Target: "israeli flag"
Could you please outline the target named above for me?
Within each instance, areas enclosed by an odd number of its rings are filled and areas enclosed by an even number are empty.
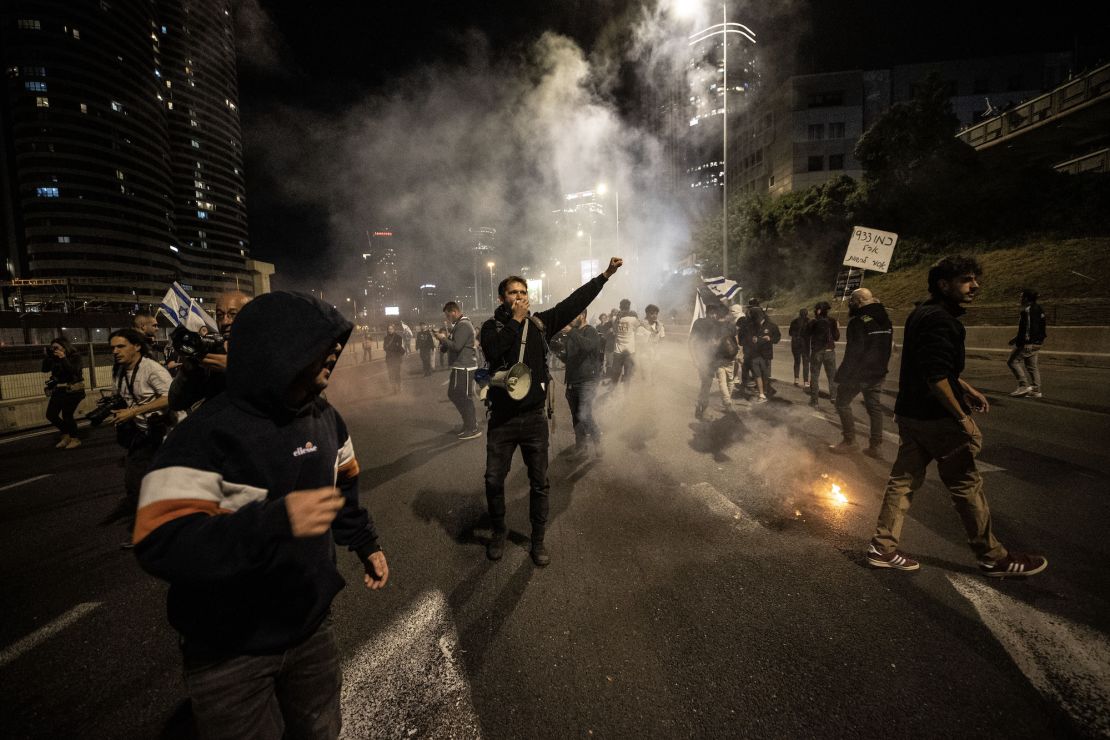
[[[218,332],[218,327],[214,319],[202,309],[196,301],[175,281],[163,298],[160,308],[174,326],[184,325],[189,331],[198,331],[202,327],[206,327],[213,332]]]
[[[731,300],[734,295],[741,289],[737,282],[726,278],[722,276],[711,278],[706,278],[704,282],[707,288],[720,298],[724,300]]]

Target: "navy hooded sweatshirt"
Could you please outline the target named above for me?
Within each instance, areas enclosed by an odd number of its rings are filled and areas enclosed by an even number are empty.
[[[280,652],[306,639],[316,630],[344,582],[336,569],[334,542],[357,553],[363,561],[379,548],[372,520],[358,501],[358,465],[343,418],[319,395],[297,408],[286,406],[286,395],[297,376],[337,343],[345,344],[353,327],[333,307],[307,295],[281,292],[263,295],[249,302],[237,317],[229,348],[226,392],[207,402],[169,434],[143,481],[133,539],[138,560],[146,571],[169,582],[168,619],[183,637],[186,651],[261,654]],[[293,538],[283,498],[292,491],[337,485],[345,501],[328,534],[306,538]]]

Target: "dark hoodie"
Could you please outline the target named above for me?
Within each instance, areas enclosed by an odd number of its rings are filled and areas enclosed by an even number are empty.
[[[843,359],[835,375],[835,383],[870,385],[882,381],[886,376],[892,348],[893,336],[890,318],[882,304],[877,302],[861,306],[857,314],[849,320],[846,330],[847,341]]]
[[[372,522],[358,501],[358,465],[343,419],[322,397],[314,396],[298,409],[286,406],[285,395],[299,374],[337,342],[345,344],[353,327],[333,307],[307,295],[281,292],[263,295],[249,302],[237,317],[228,355],[227,391],[206,403],[169,435],[143,481],[134,537],[137,557],[144,570],[169,582],[168,610],[170,623],[182,634],[186,652],[263,654],[279,652],[309,637],[326,616],[332,600],[345,583],[336,569],[334,541],[357,553],[362,560],[380,549]],[[283,497],[292,491],[337,485],[345,501],[328,534],[307,538],[293,538]]]
[[[599,275],[576,290],[572,294],[552,308],[533,315],[526,339],[524,361],[531,371],[531,384],[527,395],[520,401],[513,401],[504,389],[491,386],[488,391],[492,417],[499,420],[543,407],[546,396],[545,388],[540,385],[548,382],[546,361],[547,343],[586,308],[600,292],[608,279],[603,275]],[[518,362],[524,322],[513,320],[511,309],[503,303],[496,308],[494,317],[483,323],[480,334],[481,346],[492,373],[509,367]]]

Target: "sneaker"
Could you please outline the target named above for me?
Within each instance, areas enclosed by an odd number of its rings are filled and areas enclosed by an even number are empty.
[[[530,550],[530,555],[533,562],[537,567],[546,567],[550,562],[550,557],[546,550],[543,541],[533,541]]]
[[[1042,398],[1043,394],[1038,390],[1033,390],[1028,394],[1027,398]]]
[[[499,532],[495,531],[487,543],[486,550],[487,557],[492,561],[497,561],[502,559],[507,532],[503,531]]]
[[[878,568],[887,568],[906,571],[914,571],[920,569],[920,563],[906,556],[902,553],[896,550],[888,554],[883,554],[873,544],[868,547],[867,556],[868,565]]]
[[[67,435],[63,435],[60,439],[56,444],[55,447],[59,449],[62,449],[66,447],[71,438]]]
[[[766,395],[765,395],[760,394],[757,398],[753,399],[752,403],[766,403],[768,399],[767,399]]]
[[[801,384],[798,378],[795,378],[792,384],[796,387],[801,387]]]
[[[863,450],[864,455],[880,461],[884,460],[881,447],[880,445],[872,445]]]
[[[1037,574],[1046,569],[1048,563],[1047,558],[1042,556],[1021,554],[1012,552],[1003,558],[992,563],[983,561],[980,562],[980,569],[986,577],[998,578],[1013,577],[1023,577]]]
[[[1018,388],[1009,394],[1012,397],[1022,397],[1028,395],[1033,392],[1032,387],[1028,386],[1019,386]]]
[[[852,454],[860,450],[854,441],[844,440],[837,444],[828,446],[829,451],[838,454]]]
[[[73,449],[80,446],[82,443],[78,438],[72,437],[65,445],[64,449]]]
[[[474,430],[465,431],[457,435],[458,440],[467,440],[477,438],[482,435],[481,431],[477,429],[472,429]]]

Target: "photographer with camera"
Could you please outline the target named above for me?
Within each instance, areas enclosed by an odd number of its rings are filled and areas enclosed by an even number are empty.
[[[124,479],[125,495],[120,507],[129,530],[138,502],[141,482],[165,436],[169,425],[163,411],[168,409],[168,398],[171,376],[163,366],[148,356],[149,346],[142,334],[134,329],[119,329],[110,334],[109,341],[114,360],[113,375],[115,394],[107,419],[115,426],[117,441],[126,451]],[[129,539],[120,544],[123,549],[129,549],[133,545]],[[98,404],[98,411],[104,411]]]
[[[363,584],[373,591],[386,586],[390,572],[370,515],[359,502],[359,467],[351,438],[339,413],[321,396],[353,328],[334,307],[305,294],[277,292],[260,296],[242,309],[229,344],[226,392],[204,404],[172,433],[145,479],[134,535],[138,562],[147,572],[169,583],[168,617],[180,636],[186,684],[200,737],[333,738],[339,736],[341,668],[329,607],[344,584],[336,565],[336,544],[356,554],[364,570]]]
[[[487,396],[490,406],[490,416],[487,429],[487,453],[485,475],[485,490],[493,533],[487,547],[487,558],[497,561],[502,557],[507,533],[505,518],[505,482],[515,450],[520,447],[530,483],[531,558],[536,566],[547,566],[550,561],[544,542],[549,507],[547,478],[549,431],[544,409],[550,387],[547,365],[549,351],[548,342],[588,307],[599,294],[607,281],[624,264],[621,258],[613,257],[604,273],[592,279],[554,307],[535,315],[531,314],[526,280],[518,275],[501,280],[498,290],[501,303],[481,328],[480,342],[491,371],[496,373],[519,365],[527,378],[527,392],[517,401],[507,388],[491,382]]]
[[[81,442],[77,436],[77,427],[73,417],[76,409],[85,396],[85,385],[82,370],[81,356],[68,340],[62,337],[56,337],[45,351],[45,356],[42,365],[42,371],[50,373],[50,378],[46,381],[45,390],[50,399],[46,411],[47,420],[62,432],[62,436],[55,446],[60,449],[72,449],[80,446]]]
[[[199,403],[210,399],[224,391],[227,361],[226,348],[235,318],[252,297],[238,291],[227,291],[218,296],[216,306],[216,319],[220,334],[203,336],[180,325],[172,334],[173,345],[181,364],[169,390],[169,407],[176,411],[188,411]]]

